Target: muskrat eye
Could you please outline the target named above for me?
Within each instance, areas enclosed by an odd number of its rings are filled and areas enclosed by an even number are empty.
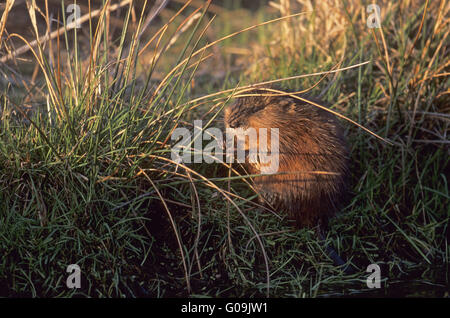
[[[241,122],[239,121],[232,121],[232,123],[231,121],[229,125],[230,127],[231,128],[237,128],[241,126]]]

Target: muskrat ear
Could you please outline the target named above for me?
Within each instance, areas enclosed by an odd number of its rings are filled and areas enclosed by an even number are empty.
[[[296,104],[294,103],[290,103],[288,107],[288,110],[286,110],[290,113],[295,113],[296,111]]]
[[[287,99],[283,99],[285,100],[282,100],[277,103],[279,108],[281,108],[283,112],[288,113],[292,113],[296,111],[296,104],[291,101]]]

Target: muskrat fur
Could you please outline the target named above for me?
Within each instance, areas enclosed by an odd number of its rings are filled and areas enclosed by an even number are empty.
[[[311,228],[319,225],[320,229],[328,225],[328,220],[338,210],[347,191],[348,161],[349,154],[342,127],[335,115],[323,109],[288,95],[280,96],[281,95],[264,89],[255,89],[246,95],[259,95],[238,97],[233,104],[226,107],[224,117],[225,126],[229,128],[255,128],[257,132],[259,128],[279,128],[279,174],[270,174],[253,177],[253,181],[256,189],[264,201],[280,212],[287,213],[288,218],[294,221],[298,228],[306,227]],[[261,174],[260,165],[252,163],[246,161],[244,165],[249,174]],[[301,96],[322,106],[324,102],[313,98]],[[268,150],[270,153],[270,142],[268,142]]]

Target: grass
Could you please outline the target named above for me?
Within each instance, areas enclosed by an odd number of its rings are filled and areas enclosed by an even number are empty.
[[[166,7],[139,37],[151,5],[123,6],[117,19],[105,9],[76,31],[62,28],[60,36],[40,43],[25,55],[15,56],[1,63],[0,139],[0,295],[35,297],[262,297],[409,296],[448,297],[449,283],[449,167],[448,2],[442,1],[419,3],[405,0],[394,4],[377,0],[382,12],[382,28],[367,29],[365,1],[323,1],[310,8],[307,1],[278,1],[274,8],[264,3],[253,13],[238,2],[229,7],[194,1],[183,7],[179,1]],[[171,133],[175,127],[192,127],[193,119],[203,119],[220,128],[221,110],[238,86],[354,65],[368,60],[370,64],[328,75],[310,91],[314,96],[323,92],[332,109],[389,141],[384,142],[344,119],[351,151],[352,179],[351,201],[330,223],[326,241],[318,241],[312,229],[293,231],[284,219],[257,205],[254,193],[244,179],[221,164],[198,163],[178,166],[170,159]],[[60,12],[60,25],[67,24],[60,4],[49,0],[47,6],[32,7],[23,13],[37,18],[21,39],[10,23],[11,15],[5,20],[1,53],[8,53],[50,31],[48,21]],[[373,262],[381,266],[383,288],[371,291],[366,285],[366,267]],[[325,250],[329,244],[358,270],[349,275],[336,268]],[[308,76],[279,83],[282,88],[297,90],[313,87],[323,77]],[[81,289],[67,289],[67,265],[79,264],[82,275]],[[315,11],[258,26],[262,22],[310,9]],[[92,10],[105,7],[98,1],[91,1]],[[228,36],[251,26],[251,30]]]

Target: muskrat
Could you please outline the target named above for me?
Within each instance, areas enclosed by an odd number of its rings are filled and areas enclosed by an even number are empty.
[[[319,238],[323,239],[322,231],[327,225],[329,220],[341,206],[347,191],[349,154],[343,130],[336,116],[328,111],[288,95],[284,95],[262,88],[245,93],[244,97],[237,97],[235,102],[225,108],[224,119],[226,128],[255,128],[258,134],[259,128],[278,128],[279,150],[279,156],[278,173],[261,175],[253,177],[255,188],[262,199],[276,210],[286,214],[290,220],[294,221],[297,228],[312,228],[317,226]],[[246,160],[244,166],[249,174],[262,174],[261,165],[257,163],[252,163]],[[308,97],[300,96],[322,106],[327,105],[322,101]],[[259,145],[251,145],[248,139],[245,144],[246,150]],[[344,262],[335,255],[331,255],[340,266]],[[267,148],[269,153],[271,143],[267,141]],[[335,254],[334,250],[329,250],[329,254]],[[259,134],[257,139],[259,143]]]

